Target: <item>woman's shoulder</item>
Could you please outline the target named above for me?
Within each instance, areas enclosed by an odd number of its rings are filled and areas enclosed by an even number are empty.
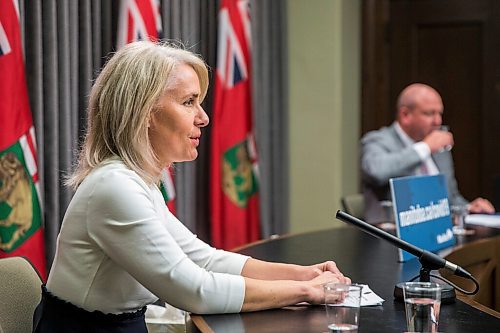
[[[115,190],[120,190],[138,187],[145,189],[151,188],[146,183],[136,172],[132,170],[121,160],[117,158],[113,158],[105,161],[91,171],[79,187],[89,187],[95,188],[96,186],[102,188],[108,186]]]
[[[136,207],[146,207],[154,202],[157,194],[153,185],[149,186],[138,174],[129,168],[122,161],[112,161],[102,164],[95,168],[84,180],[80,185],[75,194],[75,200],[85,202],[86,208],[91,215],[105,212],[114,216],[121,216],[125,215],[130,216],[141,213]]]

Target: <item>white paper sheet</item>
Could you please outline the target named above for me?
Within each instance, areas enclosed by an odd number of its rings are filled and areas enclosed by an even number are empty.
[[[381,304],[385,301],[384,300],[374,292],[371,289],[368,285],[362,284],[358,284],[363,287],[361,292],[362,296],[361,301],[361,307],[383,305]],[[334,304],[330,304],[333,306],[353,306],[353,304],[349,304],[349,300],[348,298],[345,302]]]
[[[489,227],[500,228],[500,214],[470,214],[465,217],[465,223],[467,224],[471,224]]]

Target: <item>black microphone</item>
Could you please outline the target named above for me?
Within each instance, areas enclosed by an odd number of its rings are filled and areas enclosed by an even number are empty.
[[[471,274],[461,267],[453,263],[448,261],[433,253],[415,246],[376,227],[365,222],[342,211],[338,210],[336,214],[336,218],[345,222],[353,225],[374,236],[385,240],[397,247],[414,255],[418,258],[423,267],[429,270],[444,268],[451,271],[455,275],[470,279],[474,279]]]

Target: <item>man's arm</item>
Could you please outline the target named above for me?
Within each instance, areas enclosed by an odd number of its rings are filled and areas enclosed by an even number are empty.
[[[421,162],[421,159],[413,147],[404,147],[401,142],[398,142],[395,131],[391,128],[387,128],[382,130],[368,133],[361,139],[361,170],[365,181],[376,186],[384,186],[388,184],[390,178],[412,175]]]

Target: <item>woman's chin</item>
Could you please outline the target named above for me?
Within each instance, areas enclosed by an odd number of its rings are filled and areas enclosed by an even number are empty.
[[[194,161],[198,156],[198,152],[196,151],[194,152],[189,154],[189,156],[188,156],[174,160],[173,163],[186,162]]]
[[[193,150],[195,151],[191,154],[191,159],[190,157],[189,161],[193,161],[198,157],[198,153],[197,150]]]

